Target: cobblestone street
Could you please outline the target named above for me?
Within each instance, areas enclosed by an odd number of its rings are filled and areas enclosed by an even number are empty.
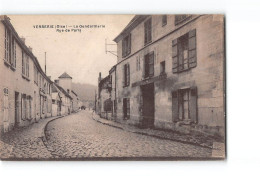
[[[1,137],[0,146],[0,155],[2,159],[31,159],[35,160],[62,159],[95,159],[110,158],[121,159],[130,157],[143,158],[149,158],[156,157],[152,159],[173,158],[210,158],[212,150],[194,145],[187,144],[134,133],[99,123],[92,118],[92,112],[88,111],[81,111],[81,112],[60,118],[50,118],[44,119],[39,122],[23,128],[16,129],[8,133]],[[44,129],[46,130],[44,135]]]
[[[91,112],[87,111],[82,111],[79,113],[58,119],[48,124],[46,132],[48,151],[51,151],[52,156],[56,158],[87,158],[92,157],[96,158],[101,157],[152,157],[172,157],[176,158],[187,157],[211,157],[211,150],[209,149],[187,144],[185,144],[168,140],[159,139],[154,137],[137,134],[129,132],[99,123],[93,120]]]

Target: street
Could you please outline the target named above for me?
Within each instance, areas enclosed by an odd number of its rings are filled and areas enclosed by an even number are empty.
[[[47,143],[48,149],[55,158],[77,158],[100,157],[210,157],[211,153],[210,149],[200,147],[167,140],[160,139],[153,137],[128,132],[96,122],[92,118],[91,112],[87,111],[81,111],[80,113],[68,116],[51,122],[47,128]]]
[[[52,120],[53,118],[44,119],[40,122],[23,128],[17,129],[12,132],[5,135],[1,138],[1,158],[14,159],[34,159],[38,160],[47,159],[85,159],[112,158],[116,159],[132,157],[141,158],[183,158],[203,158],[211,156],[211,150],[210,149],[197,146],[158,138],[129,132],[100,123],[96,121],[92,118],[92,112],[86,110],[81,112]],[[41,136],[41,132],[39,129],[45,130],[46,139]]]

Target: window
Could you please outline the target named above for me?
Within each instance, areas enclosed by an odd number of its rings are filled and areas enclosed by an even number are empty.
[[[26,55],[26,75],[29,79],[29,57],[30,56]]]
[[[152,23],[151,25],[152,21],[151,18],[147,20],[144,24],[144,35],[145,33],[144,39],[144,43],[145,45],[151,42],[152,40]]]
[[[173,73],[184,71],[194,67],[196,67],[197,63],[196,54],[196,30],[194,29],[188,33],[172,41],[172,55]]]
[[[6,27],[5,29],[5,55],[4,59],[6,63],[11,64],[9,65],[13,68],[16,68],[16,45],[15,40],[12,36],[10,30],[9,31]]]
[[[129,34],[125,37],[124,38],[122,42],[122,57],[125,57],[131,53],[131,34]]]
[[[193,88],[181,89],[177,90],[172,93],[172,103],[173,117],[173,121],[185,121],[197,123],[197,88],[195,87],[191,87]]]
[[[154,52],[150,52],[152,53],[147,53],[149,54],[145,55],[145,61],[144,59],[145,64],[144,62],[145,67],[144,72],[144,78],[153,77],[154,75]]]
[[[125,64],[123,67],[123,87],[129,86],[130,84],[130,65],[129,64]]]
[[[6,27],[5,30],[5,61],[9,63],[10,63],[10,53],[11,55],[10,46],[10,32]]]
[[[22,52],[22,73],[24,76],[26,71],[24,70],[26,70],[25,61],[25,54],[26,53]]]
[[[137,57],[136,60],[136,71],[139,71],[140,69],[140,57]]]
[[[182,23],[190,19],[191,17],[191,15],[175,15],[175,25],[177,25]]]
[[[12,50],[11,48],[12,51],[11,64],[11,66],[14,68],[16,68],[16,43],[14,38],[12,38],[12,42],[11,46]]]
[[[162,26],[168,25],[167,24],[167,15],[162,15]]]
[[[123,107],[124,119],[129,119],[130,117],[130,99],[128,98],[123,98]]]
[[[160,64],[160,74],[164,74],[165,72],[165,61],[162,61]]]

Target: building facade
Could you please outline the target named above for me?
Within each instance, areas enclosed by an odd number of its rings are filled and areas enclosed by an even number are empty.
[[[192,132],[205,132],[211,134],[224,135],[225,127],[224,70],[225,53],[224,42],[224,15],[136,15],[125,28],[114,40],[117,44],[117,49],[118,61],[110,73],[112,77],[112,86],[114,82],[113,105],[113,114],[118,122],[146,127],[175,130],[189,133]]]
[[[0,125],[1,133],[9,131],[15,126],[24,126],[37,121],[42,118],[50,117],[52,112],[51,99],[51,86],[52,82],[41,68],[37,59],[32,52],[32,48],[25,46],[25,38],[20,38],[11,23],[9,18],[6,16],[1,16],[0,29],[0,58],[2,58],[0,62],[0,100]]]

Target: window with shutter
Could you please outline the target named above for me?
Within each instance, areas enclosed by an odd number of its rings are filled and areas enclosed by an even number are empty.
[[[145,33],[144,38],[144,43],[145,45],[151,42],[152,40],[152,22],[151,18],[147,20],[144,24],[144,35]]]
[[[172,94],[172,114],[173,122],[177,122],[178,120],[179,115],[178,110],[178,91],[176,90],[177,91],[173,91]]]
[[[22,52],[22,74],[25,75],[25,54],[26,53]]]
[[[196,29],[195,29],[191,31],[190,31],[188,35],[189,37],[188,45],[189,53],[188,52],[189,60],[189,68],[191,68],[196,67],[197,63],[196,54]]]
[[[196,54],[196,30],[194,29],[188,33],[172,41],[172,69],[173,73],[175,73],[183,71],[196,67],[197,63]]]
[[[154,75],[154,52],[150,52],[152,53],[147,53],[149,54],[145,55],[145,62],[144,77],[146,78],[155,76]]]
[[[122,41],[122,57],[125,57],[131,53],[131,34],[128,34],[127,37],[126,35]]]
[[[162,15],[162,26],[165,26],[167,23],[167,15]]]

